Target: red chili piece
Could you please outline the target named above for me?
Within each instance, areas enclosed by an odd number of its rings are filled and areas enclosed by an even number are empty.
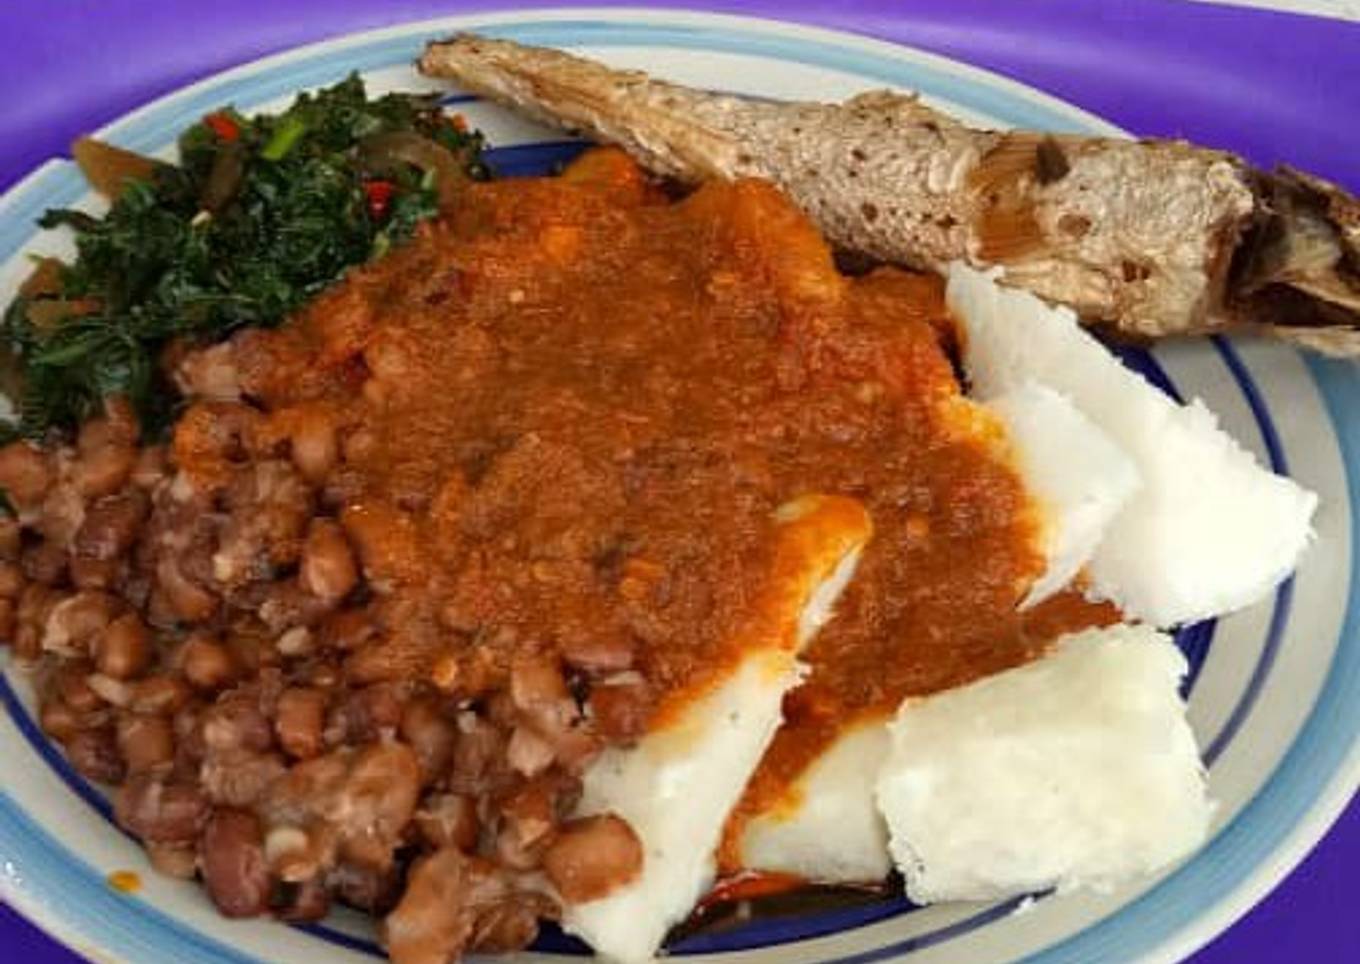
[[[382,220],[388,212],[392,196],[394,192],[394,186],[391,182],[383,180],[374,180],[365,182],[364,187],[370,216],[375,220]]]
[[[203,119],[204,124],[210,128],[223,141],[233,142],[239,139],[240,133],[239,125],[228,114],[221,112],[217,112],[206,115]]]

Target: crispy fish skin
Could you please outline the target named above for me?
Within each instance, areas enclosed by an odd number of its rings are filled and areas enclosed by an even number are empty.
[[[442,77],[532,118],[620,145],[652,171],[690,184],[709,178],[761,177],[775,182],[809,214],[835,245],[876,258],[939,271],[955,260],[1005,267],[1004,282],[1064,304],[1131,337],[1154,338],[1250,325],[1330,353],[1360,355],[1360,262],[1356,201],[1333,185],[1292,172],[1264,175],[1233,155],[1176,141],[1120,139],[974,130],[906,95],[887,91],[866,92],[842,104],[786,103],[730,97],[675,85],[557,51],[465,34],[429,44],[419,62],[422,73]],[[1306,258],[1290,258],[1300,235],[1308,238]]]

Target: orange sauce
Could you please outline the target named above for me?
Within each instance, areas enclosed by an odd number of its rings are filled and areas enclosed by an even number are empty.
[[[387,672],[438,676],[452,689],[498,677],[520,652],[557,652],[570,667],[601,651],[641,672],[661,713],[711,684],[741,653],[742,633],[770,570],[774,511],[793,497],[813,492],[853,496],[869,509],[876,533],[837,615],[807,653],[812,679],[787,699],[789,720],[752,790],[754,804],[780,792],[849,719],[1031,659],[1048,639],[1035,620],[1077,624],[1094,617],[1069,599],[1022,620],[1014,607],[1040,568],[1032,506],[1003,453],[999,427],[964,400],[938,333],[948,328],[939,279],[887,269],[853,280],[836,272],[829,249],[805,217],[771,186],[759,182],[711,183],[683,201],[670,202],[616,151],[590,153],[562,177],[471,185],[454,219],[422,227],[419,237],[381,261],[360,269],[284,328],[237,340],[247,388],[279,424],[321,409],[340,419],[343,462],[328,492],[380,592]],[[176,450],[187,471],[213,471],[214,466]]]

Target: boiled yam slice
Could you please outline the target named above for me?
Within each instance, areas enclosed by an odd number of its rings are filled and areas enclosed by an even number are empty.
[[[1213,808],[1207,798],[1204,772],[1177,688],[1186,670],[1186,660],[1168,637],[1151,628],[1121,625],[1067,635],[1044,659],[950,691],[904,703],[891,726],[891,749],[877,783],[877,800],[890,828],[891,851],[913,901],[986,900],[1047,889],[1102,888],[1157,870],[1192,852],[1204,840]]]
[[[632,747],[609,750],[587,771],[577,817],[612,812],[626,819],[642,843],[645,864],[638,878],[602,898],[566,907],[564,925],[605,957],[627,962],[651,959],[670,927],[684,918],[715,879],[714,851],[726,819],[780,723],[783,695],[801,679],[797,654],[830,616],[835,599],[848,582],[872,527],[867,513],[859,503],[842,497],[807,496],[780,508],[771,578],[734,650],[741,654],[731,669],[705,690],[659,712],[661,723]]]
[[[1107,527],[1140,484],[1139,473],[1125,454],[1065,397],[1036,383],[1027,383],[992,400],[986,407],[1003,422],[1014,463],[1041,513],[1041,543],[1047,566],[1021,605],[1033,606],[1066,587],[1094,552]],[[887,715],[852,723],[776,801],[743,823],[738,858],[745,869],[791,874],[826,883],[854,883],[882,880],[892,868],[887,849],[887,829],[874,803],[874,783],[888,751]]]
[[[887,828],[873,801],[876,776],[890,746],[886,719],[873,718],[850,727],[803,772],[780,801],[745,823],[740,842],[740,861],[746,869],[792,874],[811,881],[830,883],[852,883],[880,881],[892,870],[887,847]]]
[[[1026,382],[988,401],[987,405],[1005,424],[1018,470],[1031,496],[1038,502],[1042,515],[1041,539],[1047,568],[1031,587],[1020,608],[1028,608],[1064,589],[1094,554],[1109,526],[1139,487],[1142,480],[1132,460],[1099,427],[1064,396],[1036,382]]]
[[[1050,306],[1031,294],[1000,286],[988,275],[957,264],[950,271],[946,297],[965,338],[964,363],[974,394],[985,402],[1035,381],[1066,396],[1131,458],[1144,482],[1112,522],[1087,566],[1093,591],[1118,604],[1127,615],[1164,627],[1223,614],[1256,602],[1289,575],[1309,541],[1316,496],[1289,479],[1269,472],[1219,427],[1212,413],[1198,400],[1182,407],[1124,365],[1080,325],[1071,309]]]

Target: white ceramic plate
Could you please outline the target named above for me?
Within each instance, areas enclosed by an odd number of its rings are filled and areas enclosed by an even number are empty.
[[[1021,902],[913,908],[898,900],[792,916],[759,919],[723,933],[692,935],[671,950],[716,961],[861,964],[892,959],[926,962],[1109,962],[1178,959],[1206,941],[1267,892],[1308,849],[1345,805],[1360,779],[1360,612],[1352,572],[1354,470],[1360,469],[1360,377],[1351,365],[1304,357],[1277,345],[1204,340],[1131,356],[1129,362],[1175,394],[1203,396],[1233,434],[1271,466],[1321,493],[1317,540],[1295,578],[1251,611],[1184,631],[1179,638],[1191,658],[1190,716],[1208,762],[1213,795],[1221,803],[1211,841],[1200,853],[1164,876],[1115,893]],[[351,70],[362,71],[373,90],[432,88],[409,65],[426,40],[459,29],[480,29],[522,41],[581,50],[615,64],[641,67],[690,84],[768,96],[831,99],[882,85],[918,90],[937,104],[975,123],[1092,133],[1115,130],[1096,117],[1005,79],[930,55],[853,36],[773,23],[717,16],[580,10],[462,18],[416,24],[303,48],[230,71],[155,102],[99,132],[107,139],[142,152],[167,154],[178,131],[227,102],[248,110],[278,108],[299,90],[336,81]],[[379,954],[368,921],[339,913],[320,925],[296,927],[219,919],[196,887],[155,876],[136,845],[112,825],[106,800],[77,776],[37,731],[25,679],[7,666],[0,687],[0,859],[0,895],[73,947],[94,959],[141,964],[369,961]],[[46,206],[95,205],[71,163],[54,160],[0,199],[0,304],[7,303],[27,269],[26,252],[65,252],[66,239],[36,234],[34,220]],[[503,173],[529,173],[574,150],[555,136],[469,98],[457,98],[470,120],[488,134]],[[550,933],[524,960],[579,955],[581,946]],[[146,883],[136,895],[123,895],[105,883],[115,870],[136,870]]]

